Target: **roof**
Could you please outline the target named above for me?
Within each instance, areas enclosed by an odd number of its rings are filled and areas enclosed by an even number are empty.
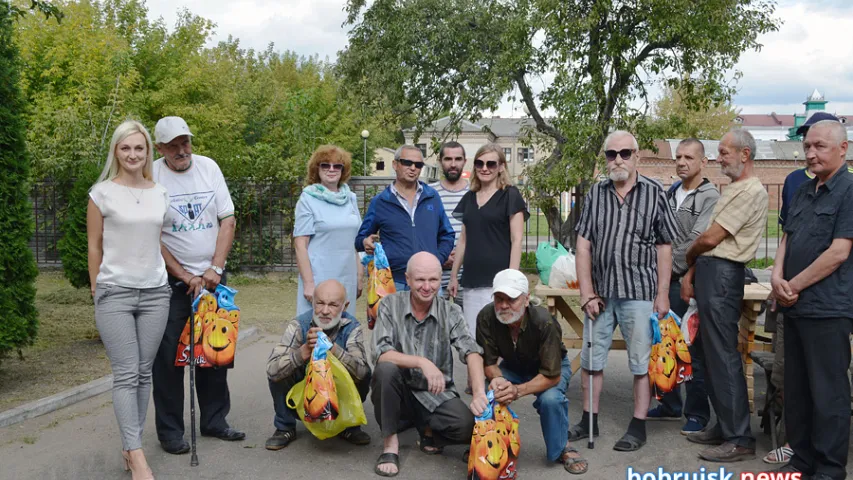
[[[532,118],[527,117],[521,118],[511,118],[491,117],[489,118],[484,118],[477,122],[473,122],[465,120],[461,120],[459,126],[462,133],[481,133],[490,131],[497,137],[518,137],[523,127],[533,127],[535,123]],[[424,130],[426,132],[440,132],[447,128],[451,118],[446,116],[437,120],[429,127]],[[415,129],[407,129],[403,131],[409,132]]]
[[[745,127],[793,127],[795,123],[794,115],[781,115],[774,112],[770,114],[741,114],[736,117],[741,119],[740,124]]]

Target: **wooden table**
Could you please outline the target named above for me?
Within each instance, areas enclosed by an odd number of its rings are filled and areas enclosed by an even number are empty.
[[[756,348],[755,341],[755,333],[756,321],[762,304],[769,296],[771,289],[770,284],[760,283],[754,283],[745,286],[739,328],[738,350],[741,354],[747,383],[750,410],[754,412],[754,391],[753,362],[749,354]],[[554,288],[539,284],[534,288],[534,295],[542,299],[550,313],[556,317],[558,314],[563,317],[570,327],[575,336],[570,336],[564,331],[564,342],[567,348],[581,349],[584,337],[583,332],[583,321],[584,315],[579,306],[569,305],[565,298],[580,299],[580,291],[575,289],[566,289]],[[611,349],[626,350],[625,340],[613,338]],[[573,375],[580,367],[580,351],[571,362]]]

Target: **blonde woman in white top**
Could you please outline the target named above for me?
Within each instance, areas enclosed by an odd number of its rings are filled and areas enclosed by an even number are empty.
[[[160,247],[160,234],[164,217],[169,204],[166,189],[152,181],[153,145],[145,127],[136,121],[126,121],[117,128],[113,135],[105,167],[98,181],[90,190],[87,214],[88,267],[95,306],[95,320],[113,371],[113,403],[121,438],[126,470],[131,470],[133,480],[154,478],[142,450],[142,436],[151,388],[151,368],[166,326],[171,292]]]

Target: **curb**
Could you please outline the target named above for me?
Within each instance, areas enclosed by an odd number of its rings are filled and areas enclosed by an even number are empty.
[[[77,386],[54,395],[31,402],[0,413],[0,429],[23,421],[49,413],[82,401],[109,391],[112,387],[113,374],[111,374],[82,385]],[[238,341],[245,341],[259,335],[258,327],[250,327],[238,333]]]

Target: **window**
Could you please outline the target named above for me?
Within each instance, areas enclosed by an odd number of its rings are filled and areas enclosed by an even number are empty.
[[[518,161],[522,163],[528,163],[533,161],[534,155],[533,148],[518,148],[517,151],[518,157]]]
[[[420,143],[415,145],[421,152],[422,156],[425,160],[427,157],[427,145],[424,143]]]
[[[383,161],[377,161],[376,164],[376,171],[384,171],[385,169],[385,162]]]
[[[503,151],[507,162],[511,162],[512,154],[512,149],[510,148],[504,148]]]

